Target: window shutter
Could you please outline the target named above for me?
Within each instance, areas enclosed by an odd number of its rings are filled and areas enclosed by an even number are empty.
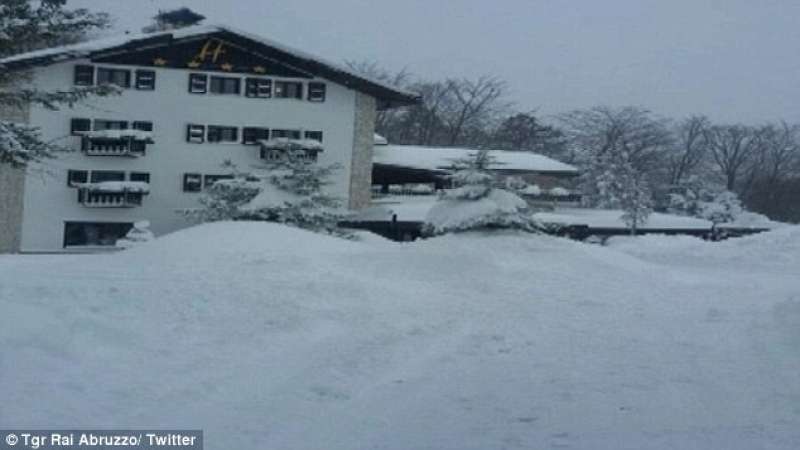
[[[205,132],[205,126],[201,125],[189,124],[187,127],[187,134],[186,141],[192,143],[203,143],[205,140],[204,136]]]
[[[136,70],[136,81],[135,85],[136,89],[141,90],[155,90],[155,81],[156,75],[155,71],[147,70]]]
[[[308,84],[308,100],[312,102],[324,102],[326,97],[326,83],[321,83],[315,82]]]

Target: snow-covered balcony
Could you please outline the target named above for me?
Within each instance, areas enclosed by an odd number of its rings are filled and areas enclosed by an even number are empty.
[[[77,185],[78,189],[78,202],[86,207],[97,208],[128,208],[141,206],[143,197],[149,193],[149,184],[144,182],[116,181],[108,181],[96,183],[85,183]]]
[[[278,162],[290,159],[298,159],[312,161],[316,161],[318,154],[324,150],[323,146],[319,141],[310,139],[301,139],[275,138],[268,140],[262,140],[258,141],[260,148],[260,158],[270,162]]]
[[[105,130],[88,132],[82,137],[81,144],[82,151],[89,156],[115,156],[136,157],[145,155],[147,145],[153,143],[151,131],[132,130]]]

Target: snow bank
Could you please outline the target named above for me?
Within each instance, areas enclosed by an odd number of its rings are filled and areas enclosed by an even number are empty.
[[[677,248],[670,258],[658,262],[623,251],[539,235],[468,233],[401,245],[387,241],[353,242],[268,223],[229,222],[200,225],[113,255],[0,255],[0,423],[28,428],[203,428],[208,449],[485,449],[490,448],[799,449],[800,297],[800,236],[796,228],[702,247],[718,264],[695,264],[693,255]]]
[[[484,197],[475,200],[455,199],[439,199],[430,209],[426,217],[425,223],[431,226],[437,233],[474,228],[488,225],[515,224],[520,223],[518,216],[528,209],[527,203],[518,196],[508,191],[501,189],[490,189],[489,193]],[[474,186],[465,186],[454,190],[470,188]]]

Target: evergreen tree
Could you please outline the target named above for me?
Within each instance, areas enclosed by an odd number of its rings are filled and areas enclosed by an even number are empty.
[[[493,160],[486,149],[475,153],[470,158],[456,162],[457,170],[449,177],[455,188],[445,190],[434,207],[430,210],[426,219],[425,233],[431,235],[480,229],[519,229],[529,231],[535,231],[539,228],[533,218],[526,202],[516,194],[505,189],[505,184],[499,181],[489,170]]]
[[[16,54],[51,46],[75,42],[93,31],[107,27],[109,22],[107,14],[92,13],[84,9],[65,9],[66,0],[5,0],[0,7],[0,59]],[[71,107],[91,96],[103,96],[117,93],[118,89],[109,85],[75,88],[70,90],[49,92],[37,89],[29,85],[30,77],[28,73],[16,71],[1,71],[0,76],[0,109],[9,112],[22,111],[32,104],[54,111],[62,107]],[[37,129],[26,125],[7,120],[0,120],[0,163],[16,167],[23,167],[32,162],[54,157],[56,152],[64,149],[50,142],[43,141]]]
[[[267,221],[287,224],[314,231],[343,236],[351,235],[338,227],[338,223],[344,216],[340,200],[328,194],[325,189],[330,185],[329,177],[338,169],[339,165],[321,165],[288,152],[284,160],[268,164],[258,171],[247,173],[237,173],[232,180],[218,180],[200,200],[204,208],[197,214],[202,221],[239,220]]]

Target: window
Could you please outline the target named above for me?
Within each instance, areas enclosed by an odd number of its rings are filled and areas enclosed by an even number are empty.
[[[222,77],[212,76],[210,84],[210,92],[216,94],[240,95],[240,78]]]
[[[72,118],[71,121],[71,135],[80,135],[87,132],[91,131],[91,123],[92,125],[91,119],[79,118]]]
[[[92,222],[65,222],[64,233],[64,247],[81,246],[114,246],[117,240],[125,236],[134,225],[130,223]]]
[[[113,84],[125,88],[130,88],[130,71],[123,69],[99,68],[97,70],[97,85],[106,84]]]
[[[129,181],[134,182],[140,182],[149,183],[150,181],[150,173],[142,172],[131,172],[129,176]]]
[[[270,98],[272,89],[272,81],[268,79],[254,78],[246,78],[245,93],[246,97],[261,98]]]
[[[205,140],[205,126],[203,125],[189,124],[187,127],[187,142],[196,143],[203,143]]]
[[[321,143],[323,142],[323,132],[321,131],[305,131],[305,139],[313,140],[317,141]]]
[[[94,122],[94,131],[113,130],[121,130],[128,129],[128,121],[118,121],[110,120],[96,119]]]
[[[67,185],[74,188],[77,184],[88,183],[88,171],[84,170],[68,170],[68,174]]]
[[[216,182],[220,180],[227,180],[232,179],[235,177],[232,175],[205,175],[204,178],[204,187],[207,188],[211,186]]]
[[[278,138],[299,139],[301,139],[301,133],[299,130],[277,129],[272,129],[272,139]]]
[[[215,126],[209,125],[207,133],[207,142],[238,142],[238,128],[234,127],[219,126]]]
[[[189,93],[205,94],[207,91],[207,87],[208,79],[207,75],[201,74],[190,74],[189,79]]]
[[[94,66],[88,65],[76,65],[74,69],[74,84],[80,86],[90,86],[94,84]]]
[[[308,100],[312,102],[324,102],[326,97],[326,84],[324,83],[313,82],[308,84]]]
[[[303,89],[302,83],[298,82],[294,82],[276,81],[274,84],[274,98],[291,98],[302,99]]]
[[[155,90],[155,81],[156,75],[155,71],[147,70],[136,70],[136,80],[135,85],[136,89],[141,90]]]
[[[112,171],[92,170],[90,179],[92,183],[98,183],[110,181],[125,181],[125,172],[121,171]]]
[[[121,130],[128,129],[128,121],[118,121],[112,120],[96,119],[94,122],[94,131],[111,130]]]
[[[132,128],[136,130],[151,132],[153,131],[153,123],[148,121],[134,121],[132,125]]]
[[[243,136],[243,144],[249,145],[256,144],[260,140],[269,140],[269,128],[248,127],[244,127],[242,132]]]
[[[185,173],[183,179],[183,192],[200,192],[202,189],[202,175],[197,173]]]

